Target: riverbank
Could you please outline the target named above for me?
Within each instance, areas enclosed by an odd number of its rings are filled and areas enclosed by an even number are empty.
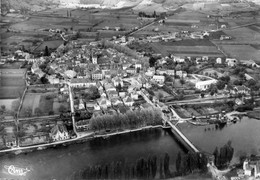
[[[258,110],[252,111],[247,113],[247,116],[250,118],[254,118],[255,119],[260,120],[260,109]]]
[[[77,138],[61,141],[45,144],[41,144],[32,146],[20,147],[9,149],[1,150],[0,153],[1,154],[13,153],[17,155],[17,154],[31,152],[37,150],[43,150],[49,148],[60,146],[65,146],[77,143],[83,143],[89,140],[97,138],[108,138],[108,137],[117,135],[129,133],[143,130],[147,129],[158,128],[165,128],[164,126],[160,125],[157,125],[153,126],[145,126],[140,128],[134,129],[128,129],[126,130],[109,133],[101,134],[95,134],[94,132],[84,133],[79,134],[79,135]]]

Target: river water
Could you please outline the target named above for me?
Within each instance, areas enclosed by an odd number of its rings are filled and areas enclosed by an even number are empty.
[[[124,159],[131,163],[136,161],[139,158],[154,154],[158,156],[163,156],[165,152],[168,152],[170,156],[171,169],[173,170],[176,157],[179,151],[185,153],[185,148],[176,140],[174,136],[169,130],[160,129],[152,129],[109,137],[105,139],[101,138],[90,140],[84,143],[71,145],[64,147],[53,148],[45,150],[32,152],[27,154],[13,155],[5,155],[0,157],[0,178],[19,179],[33,179],[37,180],[58,179],[64,180],[74,172],[83,169],[87,165],[102,164]],[[229,125],[221,129],[216,129],[214,125],[200,127],[187,124],[180,124],[179,127],[182,131],[196,146],[205,151],[212,152],[216,146],[223,146],[228,140],[232,140],[232,145],[235,150],[235,156],[234,160],[236,160],[238,156],[244,153],[260,153],[260,121],[244,117],[241,121],[235,124]],[[27,168],[30,170],[22,176],[9,175],[7,168],[11,165],[21,168]]]

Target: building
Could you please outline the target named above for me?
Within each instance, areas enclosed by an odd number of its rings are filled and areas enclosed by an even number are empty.
[[[172,76],[176,75],[175,74],[175,70],[166,70],[166,74]]]
[[[81,87],[85,87],[96,86],[96,82],[94,81],[88,80],[90,79],[78,78],[73,78],[72,80],[71,78],[70,86],[73,87],[77,87],[77,88]]]
[[[181,63],[185,62],[185,58],[184,57],[174,56],[173,57],[173,61],[176,62]]]
[[[231,58],[226,58],[226,62],[229,67],[233,67],[237,65],[238,61],[237,59]]]
[[[16,137],[14,136],[9,135],[4,138],[5,139],[5,143],[6,147],[11,148],[18,146],[17,145]]]
[[[69,137],[67,129],[63,124],[56,124],[51,130],[50,136],[53,141],[59,141],[69,139]]]
[[[115,87],[119,86],[119,84],[122,88],[124,85],[122,78],[121,78],[117,76],[118,77],[113,78],[112,81]]]
[[[247,160],[244,161],[243,165],[244,175],[252,177],[253,175],[253,177],[258,179],[259,178],[260,180],[260,161],[251,161],[247,159]]]
[[[186,78],[187,77],[187,73],[188,72],[184,71],[179,70],[181,71],[176,71],[176,75],[182,78]]]
[[[222,58],[218,57],[216,60],[216,64],[222,64]]]
[[[231,93],[234,94],[242,94],[249,95],[250,93],[250,89],[247,87],[243,85],[241,86],[234,86],[232,91],[231,89]]]
[[[130,107],[133,106],[134,102],[134,100],[129,96],[125,97],[123,100],[125,105]]]
[[[205,90],[209,88],[212,84],[216,84],[217,82],[218,81],[214,79],[210,79],[210,80],[203,81],[199,81],[195,83],[195,87],[200,90]]]
[[[161,75],[155,75],[153,76],[153,80],[154,80],[159,83],[164,83],[165,81],[165,76]]]
[[[93,74],[92,72],[92,79],[95,80],[102,80],[103,79],[103,75],[101,71],[100,70],[96,70]]]

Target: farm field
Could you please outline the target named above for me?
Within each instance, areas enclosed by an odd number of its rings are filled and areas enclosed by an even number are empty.
[[[38,46],[35,50],[36,51],[43,51],[45,50],[45,46],[46,46],[50,49],[57,49],[62,43],[63,45],[63,41],[61,40],[55,40],[53,41],[45,41]]]
[[[39,107],[39,106],[41,95],[40,93],[27,93],[24,98],[23,104],[20,112],[20,116],[26,116],[25,113],[26,111],[30,111],[33,116],[34,114],[35,108]]]
[[[66,109],[70,109],[69,102],[65,101],[60,102],[57,97],[58,95],[57,93],[53,92],[49,92],[47,93],[27,93],[25,96],[22,107],[20,113],[20,117],[35,116],[41,115],[45,116],[50,114],[50,112],[54,112],[52,113],[57,114],[61,113],[59,111],[60,106],[64,106]],[[37,112],[36,110],[37,108]]]
[[[223,56],[217,49],[216,47],[211,44],[211,42],[206,42],[204,47],[203,44],[201,45],[195,45],[198,44],[193,42],[193,41],[184,42],[180,41],[179,42],[175,42],[159,43],[152,43],[151,45],[156,53],[160,53],[165,56],[169,55],[170,54],[182,55],[182,54],[186,56],[194,56],[192,55],[199,56],[207,55],[210,56],[214,56],[218,57]]]
[[[259,56],[260,58],[260,52],[251,46],[249,45],[221,45],[221,46],[225,53],[227,53],[231,57],[236,58],[240,60],[249,60],[251,59],[259,63],[260,61]]]
[[[244,27],[240,28],[231,30],[224,30],[224,34],[225,33],[229,36],[233,37],[233,38],[232,42],[245,43],[254,44],[258,44],[260,41],[260,33],[257,32],[246,27]]]

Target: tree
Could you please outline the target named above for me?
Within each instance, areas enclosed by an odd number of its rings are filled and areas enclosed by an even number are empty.
[[[52,110],[50,111],[49,111],[48,115],[54,115],[54,111]]]
[[[149,61],[150,67],[154,67],[157,60],[158,59],[154,57],[150,57]]]
[[[6,106],[5,105],[1,105],[0,112],[0,114],[4,114],[4,113],[6,110]]]
[[[214,157],[214,163],[218,168],[219,164],[219,152],[217,147],[216,147],[213,153]]]
[[[180,173],[181,167],[182,158],[181,157],[181,152],[179,152],[177,156],[176,163],[176,169],[178,173]]]
[[[165,153],[164,160],[164,169],[165,177],[168,178],[170,176],[169,163],[170,158],[168,154],[169,153]]]
[[[66,112],[67,108],[63,105],[62,104],[59,108],[59,112],[62,113]]]
[[[49,56],[49,51],[48,46],[45,46],[44,56]]]

